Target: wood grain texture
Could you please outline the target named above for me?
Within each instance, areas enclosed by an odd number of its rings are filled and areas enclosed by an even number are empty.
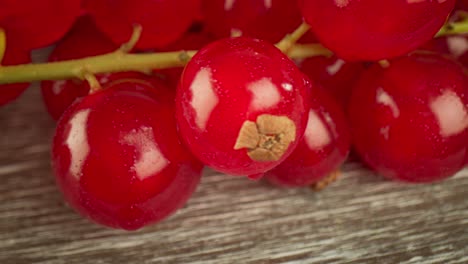
[[[460,172],[456,177],[438,184],[414,186],[385,181],[355,163],[345,164],[343,178],[322,192],[316,193],[306,190],[289,190],[276,188],[264,182],[259,182],[223,175],[207,170],[197,191],[186,207],[162,223],[134,232],[107,229],[93,224],[82,218],[65,205],[51,175],[49,146],[55,123],[45,113],[39,90],[35,85],[15,103],[0,109],[0,263],[247,263],[468,263],[468,171]]]

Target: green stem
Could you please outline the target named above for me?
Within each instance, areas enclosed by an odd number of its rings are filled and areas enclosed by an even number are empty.
[[[279,49],[285,53],[288,53],[290,49],[294,46],[301,37],[307,33],[310,28],[311,27],[304,22],[292,33],[287,35],[279,42],[276,45]]]
[[[103,55],[74,60],[36,64],[30,64],[0,67],[0,84],[19,83],[47,80],[57,80],[77,78],[85,79],[84,74],[94,74],[111,73],[129,71],[148,71],[152,69],[159,69],[184,66],[187,62],[197,51],[189,51],[169,52],[146,54],[128,54],[120,50],[115,52]]]
[[[90,87],[90,93],[92,93],[97,91],[101,89],[102,89],[101,85],[98,80],[94,74],[87,73],[83,75],[84,78],[88,83]]]
[[[126,43],[125,43],[120,47],[120,51],[124,53],[130,53],[136,45],[139,40],[141,37],[142,31],[143,29],[141,25],[138,24],[133,27],[133,31],[130,40]]]
[[[466,17],[459,21],[451,22],[447,22],[436,35],[436,37],[465,34],[468,33],[468,18]]]
[[[128,54],[120,50],[115,52],[103,55],[74,60],[34,64],[29,64],[0,67],[0,84],[21,83],[48,80],[58,80],[78,78],[85,80],[86,76],[107,73],[111,73],[129,71],[151,72],[152,69],[161,69],[175,67],[183,67],[197,51],[186,51],[138,54]],[[296,44],[289,48],[288,56],[294,59],[305,58],[324,55],[329,56],[333,53],[319,44]]]
[[[332,56],[333,52],[324,47],[320,44],[316,43],[318,44],[296,44],[291,47],[287,53],[288,56],[292,59],[303,59],[318,56]]]

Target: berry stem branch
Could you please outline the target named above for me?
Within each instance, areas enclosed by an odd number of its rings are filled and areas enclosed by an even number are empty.
[[[310,26],[304,22],[295,30],[295,31],[287,35],[281,40],[275,46],[292,59],[301,59],[311,57],[324,55],[327,56],[331,56],[333,53],[318,43],[314,44],[297,44],[298,40],[304,36],[310,29]]]
[[[0,84],[19,83],[47,80],[57,80],[78,78],[83,79],[85,74],[95,74],[110,73],[130,71],[142,71],[154,69],[159,69],[184,66],[187,62],[197,51],[188,51],[168,52],[145,54],[131,54],[125,53],[120,50],[103,55],[74,60],[36,64],[29,64],[0,67]]]
[[[316,43],[317,44],[295,44],[289,48],[288,52],[286,54],[292,59],[303,59],[318,56],[332,56],[334,52],[332,52],[320,44]]]
[[[64,61],[35,64],[29,64],[0,67],[0,84],[21,83],[48,80],[58,80],[78,78],[79,79],[87,79],[86,76],[107,73],[111,73],[129,71],[150,71],[153,69],[161,69],[175,67],[183,67],[197,51],[185,51],[139,54],[130,54],[123,52],[122,48],[114,52],[108,54],[80,59]],[[319,44],[306,44],[302,45],[296,44],[289,48],[288,55],[292,58],[304,58],[321,55],[329,55],[332,53]]]
[[[468,33],[468,17],[464,17],[462,20],[453,22],[447,22],[436,35],[436,37],[464,34]]]
[[[280,41],[275,45],[282,51],[282,52],[287,54],[290,50],[297,42],[301,37],[307,33],[310,28],[311,27],[304,22],[292,33],[287,35]]]
[[[127,43],[125,43],[120,47],[120,51],[124,53],[128,53],[131,52],[141,37],[142,32],[142,28],[143,29],[141,25],[135,25],[133,29],[133,32],[130,39]]]
[[[83,79],[85,79],[88,83],[90,87],[90,93],[93,93],[101,89],[102,89],[101,85],[94,74],[93,74],[88,73],[83,75]]]

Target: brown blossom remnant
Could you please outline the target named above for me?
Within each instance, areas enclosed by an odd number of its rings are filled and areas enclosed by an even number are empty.
[[[255,161],[264,162],[279,161],[289,147],[291,143],[295,141],[296,137],[296,125],[292,120],[285,116],[278,116],[265,114],[257,117],[256,122],[249,121],[245,121],[240,129],[234,149],[237,150],[246,148],[248,156]]]

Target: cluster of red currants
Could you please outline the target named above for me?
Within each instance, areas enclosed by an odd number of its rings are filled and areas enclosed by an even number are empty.
[[[5,30],[8,42],[2,65],[28,63],[30,50],[50,44],[60,39],[49,59],[53,62],[94,56],[111,52],[130,39],[135,24],[141,25],[143,30],[133,52],[200,49],[185,67],[144,72],[128,72],[96,75],[102,89],[90,93],[89,83],[79,80],[43,81],[42,86],[43,99],[50,114],[58,123],[52,149],[53,166],[57,181],[68,202],[83,215],[103,225],[132,230],[165,218],[185,203],[197,186],[204,165],[226,174],[247,176],[254,179],[263,178],[281,186],[300,187],[317,183],[336,171],[346,159],[352,146],[361,159],[379,174],[394,179],[415,183],[432,182],[452,176],[464,167],[468,158],[468,80],[463,65],[468,65],[468,42],[464,36],[433,38],[454,9],[456,0],[423,1],[397,0],[301,0],[297,3],[287,0],[69,0],[43,0],[21,5],[15,0],[0,1],[0,27]],[[298,27],[304,19],[312,30],[301,39],[301,43],[319,42],[336,54],[291,60],[273,44]],[[26,88],[27,84],[1,85],[0,105],[13,100]],[[466,1],[459,1],[457,10],[466,10]],[[234,33],[243,37],[229,38]]]

